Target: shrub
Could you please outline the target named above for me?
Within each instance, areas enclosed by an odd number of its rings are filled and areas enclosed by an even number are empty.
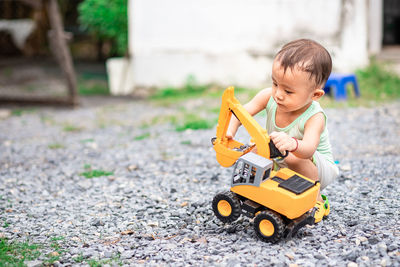
[[[78,6],[79,14],[79,20],[83,29],[94,35],[98,39],[103,41],[110,40],[115,43],[114,50],[118,55],[123,55],[127,52],[128,42],[128,29],[127,6],[127,0],[85,0]]]
[[[360,69],[356,71],[357,77],[359,81],[361,92],[363,98],[368,98],[378,100],[384,100],[395,99],[400,97],[400,78],[390,67],[390,65],[380,62],[373,58],[372,58],[370,63],[366,68]]]

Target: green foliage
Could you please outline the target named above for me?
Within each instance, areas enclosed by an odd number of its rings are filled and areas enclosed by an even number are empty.
[[[26,242],[21,243],[17,242],[11,242],[4,238],[0,238],[0,266],[24,266],[24,261],[34,260],[40,256],[39,246],[34,244],[30,244]]]
[[[124,55],[127,51],[128,37],[128,29],[127,6],[127,0],[85,0],[78,6],[79,14],[79,20],[83,29],[88,31],[100,40],[112,40],[116,45],[114,46],[116,51],[114,51],[120,55]]]
[[[398,98],[400,97],[400,77],[393,72],[388,64],[378,62],[376,59],[372,58],[370,64],[366,67],[362,69],[357,70],[356,73],[358,80],[360,88],[362,98],[365,98],[373,100],[388,100]]]

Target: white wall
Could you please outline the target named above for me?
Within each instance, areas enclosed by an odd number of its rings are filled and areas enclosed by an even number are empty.
[[[335,66],[344,71],[351,70],[367,62],[367,0],[347,0],[344,7],[341,0],[322,1],[318,0],[170,0],[131,0],[129,8],[130,25],[129,48],[133,57],[132,72],[136,86],[178,86],[184,84],[188,75],[194,75],[199,83],[217,83],[223,85],[231,84],[252,87],[261,87],[266,85],[269,78],[273,56],[285,42],[299,38],[312,38],[323,44],[332,54]]]

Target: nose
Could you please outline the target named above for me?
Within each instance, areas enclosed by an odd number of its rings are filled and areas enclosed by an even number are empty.
[[[283,97],[282,90],[278,88],[276,91],[275,96],[278,100],[283,100]]]

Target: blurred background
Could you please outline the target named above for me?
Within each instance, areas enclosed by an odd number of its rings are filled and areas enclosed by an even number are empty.
[[[283,44],[298,38],[310,38],[316,40],[326,47],[332,55],[335,72],[356,74],[361,90],[361,99],[353,99],[350,87],[348,102],[367,103],[400,98],[400,2],[395,0],[297,0],[248,1],[240,0],[197,1],[191,0],[113,0],[0,0],[0,103],[34,102],[41,103],[76,104],[84,97],[95,95],[120,95],[136,97],[165,98],[177,95],[202,95],[213,94],[230,85],[253,92],[270,85],[270,74],[273,57]],[[328,104],[332,104],[335,100],[327,98]]]

